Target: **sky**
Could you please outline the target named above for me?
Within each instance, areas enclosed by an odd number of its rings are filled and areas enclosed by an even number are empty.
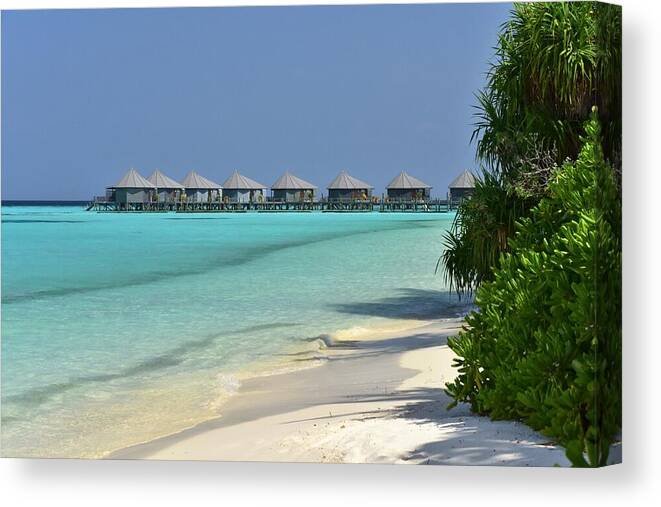
[[[500,26],[506,20],[512,4],[369,5],[365,6],[4,11],[2,15],[2,199],[87,200],[118,181],[131,166],[146,177],[156,168],[179,180],[191,169],[221,184],[236,169],[269,187],[286,169],[324,189],[342,168],[375,186],[376,195],[403,169],[434,186],[431,195],[445,197],[449,182],[464,169],[477,169],[474,145],[470,145],[476,92],[483,88]]]

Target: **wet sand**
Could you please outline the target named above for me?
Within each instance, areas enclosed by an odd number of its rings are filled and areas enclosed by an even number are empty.
[[[238,393],[223,406],[221,416],[179,433],[114,452],[107,457],[113,459],[146,459],[366,463],[394,463],[539,466],[568,465],[563,449],[521,423],[506,421],[496,421],[473,415],[466,405],[447,410],[450,400],[443,390],[444,384],[456,375],[452,367],[453,352],[447,347],[447,337],[456,334],[463,323],[462,318],[419,322],[405,329],[373,332],[365,330],[333,340],[314,357],[302,356],[299,361],[323,361],[321,366],[278,375],[258,377],[245,381]]]

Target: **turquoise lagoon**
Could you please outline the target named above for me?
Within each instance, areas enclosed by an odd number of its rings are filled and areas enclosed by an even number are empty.
[[[264,214],[91,214],[78,207],[3,206],[2,213],[2,450],[3,456],[100,457],[113,450],[172,433],[222,414],[222,402],[237,390],[243,376],[270,373],[314,365],[320,337],[350,330],[398,325],[411,319],[450,316],[461,312],[435,268],[442,246],[442,234],[452,224],[453,214],[340,214],[318,213]]]

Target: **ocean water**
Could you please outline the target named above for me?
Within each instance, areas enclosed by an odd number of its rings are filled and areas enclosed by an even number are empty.
[[[240,387],[242,377],[316,365],[321,336],[359,327],[389,327],[414,319],[449,316],[460,311],[435,269],[442,246],[442,234],[452,224],[452,214],[341,214],[319,213],[262,214],[92,214],[79,207],[47,206],[2,206],[2,452],[3,456],[100,457],[111,451],[180,430],[222,413],[223,401]]]

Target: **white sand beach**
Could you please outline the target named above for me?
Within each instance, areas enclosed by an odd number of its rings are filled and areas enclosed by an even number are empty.
[[[121,459],[143,458],[150,459],[357,463],[403,463],[426,464],[547,466],[569,464],[563,449],[523,424],[509,421],[496,421],[473,415],[466,405],[447,410],[450,400],[443,390],[444,383],[453,379],[452,352],[447,346],[447,337],[457,334],[463,319],[445,319],[436,321],[411,321],[404,327],[375,331],[355,329],[335,337],[313,357],[302,355],[301,361],[322,360],[321,366],[283,374],[253,378],[244,382],[239,392],[222,407],[222,416],[179,433],[112,453],[108,458]]]

